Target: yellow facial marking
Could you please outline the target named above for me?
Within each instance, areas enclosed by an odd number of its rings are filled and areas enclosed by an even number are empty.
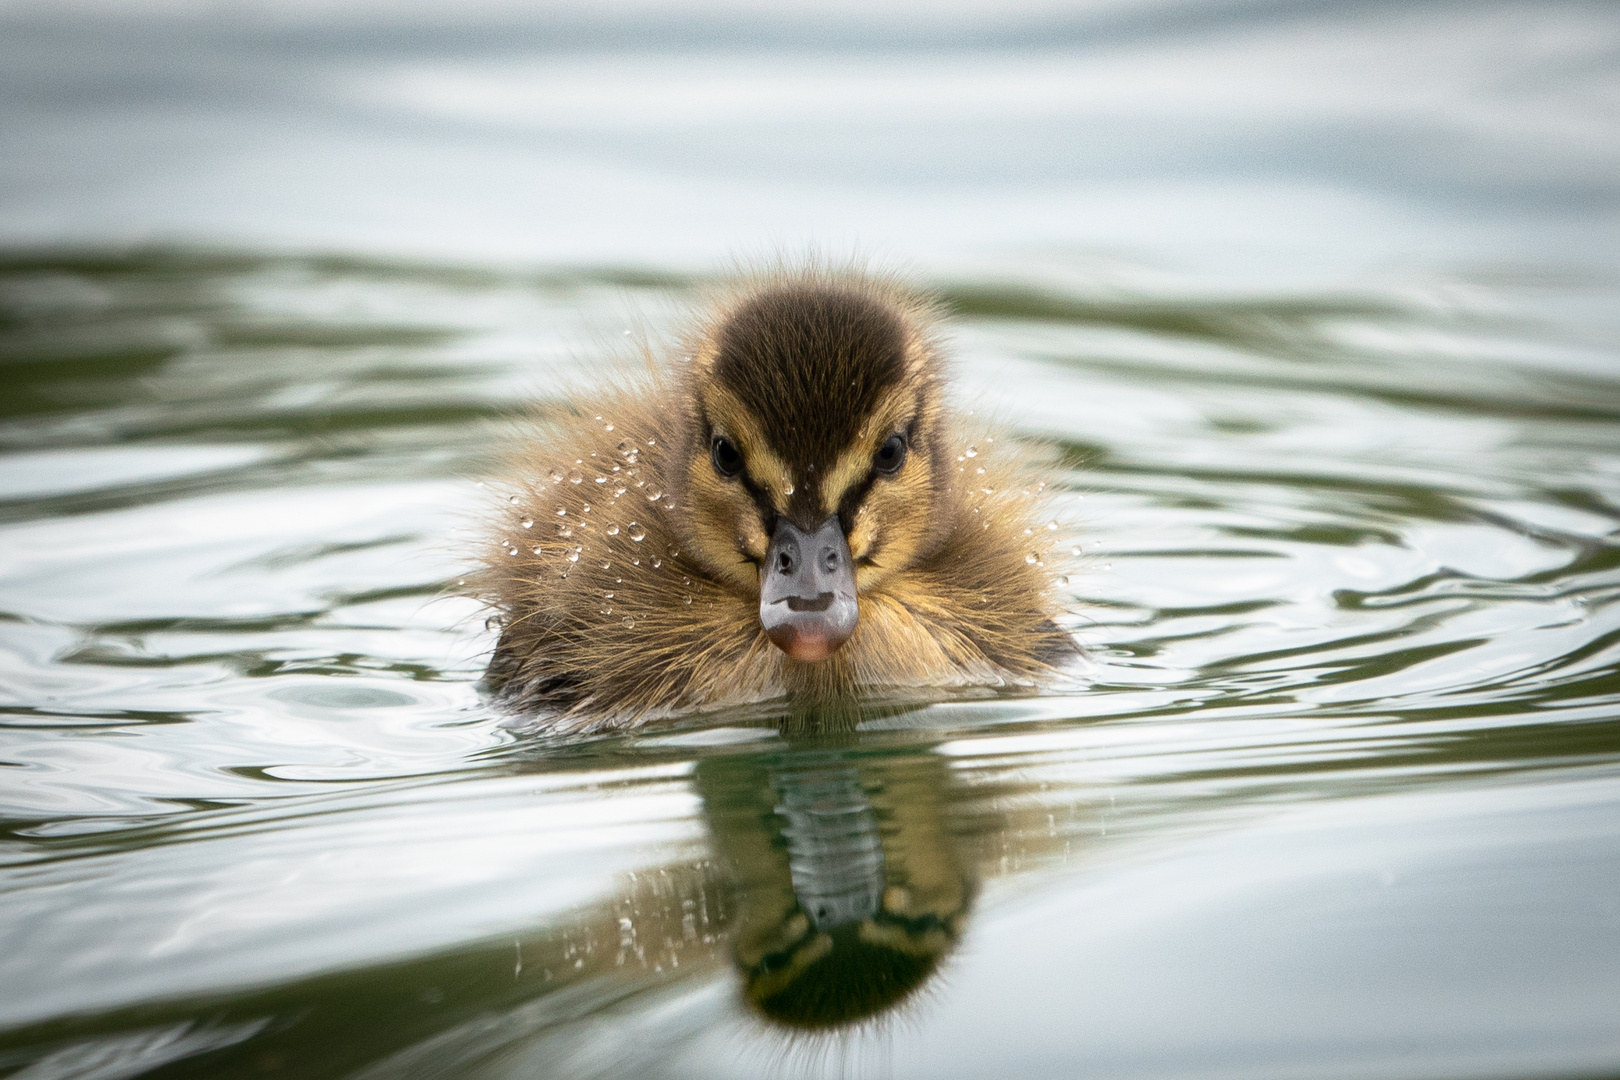
[[[736,481],[718,476],[706,454],[693,456],[687,465],[687,516],[691,527],[683,548],[717,577],[744,595],[756,592],[758,587],[757,560],[764,554],[763,530],[752,500]]]
[[[855,442],[842,451],[824,480],[821,491],[824,512],[829,515],[837,511],[845,495],[868,475],[872,467],[873,457],[885,439],[906,427],[906,423],[917,410],[917,403],[912,395],[892,397],[868,418]]]
[[[738,531],[737,542],[742,552],[757,562],[763,563],[769,546],[769,538],[756,514],[747,514],[741,518],[740,526]]]
[[[877,535],[877,531],[872,516],[864,505],[856,511],[847,539],[852,559],[858,564],[871,553]]]
[[[869,589],[911,565],[931,544],[939,524],[927,459],[922,455],[915,455],[892,480],[881,480],[872,487],[856,516],[848,538],[852,558],[856,564],[857,591]]]
[[[928,440],[937,421],[931,410],[922,411],[913,427],[914,440],[904,464],[895,474],[879,476],[866,493],[853,518],[847,538],[856,567],[856,589],[863,591],[880,586],[883,581],[903,571],[932,549],[944,529],[950,527],[947,518],[938,511],[941,497]]]
[[[731,440],[741,454],[747,475],[759,488],[770,493],[774,507],[778,513],[786,513],[788,493],[794,479],[787,466],[774,451],[752,413],[724,387],[716,385],[708,388],[705,395],[705,411],[715,432]]]

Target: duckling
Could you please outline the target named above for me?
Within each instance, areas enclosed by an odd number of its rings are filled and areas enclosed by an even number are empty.
[[[987,436],[973,442],[946,400],[938,305],[885,276],[811,268],[758,275],[739,282],[692,323],[673,362],[648,361],[646,372],[548,420],[543,435],[515,451],[480,585],[501,633],[485,680],[498,704],[558,733],[621,729],[683,711],[787,698],[795,707],[929,687],[1035,685],[1050,679],[1079,654],[1075,642],[1056,622],[1052,544],[1040,493],[1022,457]]]

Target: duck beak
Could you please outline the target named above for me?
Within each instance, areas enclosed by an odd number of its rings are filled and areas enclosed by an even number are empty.
[[[825,520],[814,533],[807,533],[783,518],[775,530],[761,572],[760,620],[772,642],[795,660],[813,662],[826,659],[853,634],[859,617],[852,559],[837,515]]]

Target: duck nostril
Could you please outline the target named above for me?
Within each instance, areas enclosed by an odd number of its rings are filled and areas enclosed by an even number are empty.
[[[835,572],[838,568],[840,560],[839,554],[835,549],[829,548],[823,552],[822,558],[824,571],[830,573]]]
[[[783,551],[778,554],[777,564],[778,572],[785,575],[792,574],[794,567],[794,562],[791,554],[785,551]]]

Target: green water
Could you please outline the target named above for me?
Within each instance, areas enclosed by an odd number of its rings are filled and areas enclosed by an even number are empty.
[[[547,271],[140,248],[10,255],[0,269],[0,1074],[15,1078],[949,1076],[1560,1077],[1620,1075],[1620,341],[1610,280],[1502,271],[1395,278],[1353,293],[1131,287],[1095,275],[936,277],[952,311],[958,395],[1057,454],[1057,513],[1084,536],[1086,567],[1069,585],[1089,658],[1081,687],[1045,696],[966,700],[873,714],[842,736],[794,734],[766,709],[563,743],[515,735],[474,688],[492,641],[477,606],[455,595],[488,458],[516,404],[595,377],[627,327],[657,337],[702,282],[647,272]],[[782,978],[821,921],[881,908],[879,946],[837,931],[825,966]]]

